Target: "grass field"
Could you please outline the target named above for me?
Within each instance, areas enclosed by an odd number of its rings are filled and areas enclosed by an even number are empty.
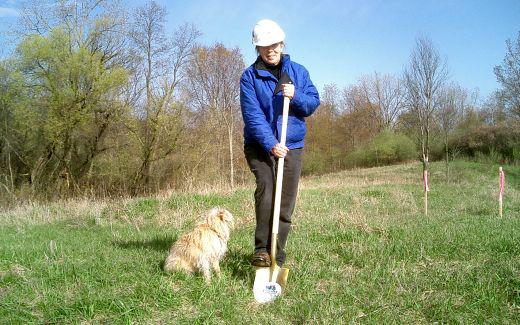
[[[230,193],[169,194],[162,197],[97,201],[84,200],[22,206],[0,214],[0,323],[189,323],[228,324],[293,323],[297,324],[388,323],[487,323],[518,324],[520,320],[520,167],[505,166],[506,180],[505,215],[499,218],[497,200],[498,166],[458,161],[452,164],[452,181],[445,181],[443,163],[432,163],[431,170],[430,210],[427,218],[422,213],[421,164],[414,164],[355,170],[303,179],[287,248],[290,277],[282,298],[269,305],[255,304],[252,294],[253,269],[247,262],[252,252],[254,220],[253,187],[243,188]],[[179,235],[192,227],[197,217],[215,205],[228,208],[239,222],[229,242],[229,252],[221,264],[223,275],[207,286],[201,276],[165,275],[160,268],[170,245]]]

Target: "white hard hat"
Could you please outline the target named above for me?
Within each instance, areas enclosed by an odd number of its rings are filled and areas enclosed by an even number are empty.
[[[271,20],[267,19],[262,19],[256,23],[253,29],[252,36],[252,41],[255,46],[267,46],[278,43],[284,41],[285,37],[285,33],[277,23]]]

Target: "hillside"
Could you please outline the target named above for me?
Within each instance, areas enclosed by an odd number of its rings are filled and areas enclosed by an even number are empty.
[[[450,323],[519,323],[520,316],[520,167],[505,166],[506,180],[505,216],[498,217],[497,198],[498,166],[464,162],[454,162],[450,182],[446,181],[442,163],[432,163],[429,216],[422,215],[421,167],[419,163],[348,171],[303,179],[287,248],[290,277],[282,299],[265,306],[255,304],[251,290],[254,273],[248,262],[253,246],[254,209],[252,187],[242,188],[230,193],[168,193],[161,197],[96,201],[83,200],[29,205],[0,213],[0,323],[54,322],[167,323],[425,323],[437,322]],[[227,208],[236,218],[237,224],[229,243],[229,252],[221,264],[223,275],[208,287],[200,276],[166,275],[160,269],[170,245],[179,235],[193,227],[195,220],[207,210],[217,205]]]

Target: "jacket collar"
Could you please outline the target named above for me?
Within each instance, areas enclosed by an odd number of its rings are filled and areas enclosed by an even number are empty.
[[[262,60],[259,56],[253,65],[254,69],[254,70],[258,76],[266,78],[273,78],[273,76],[266,70],[261,68],[266,66],[263,62],[258,62]],[[281,71],[288,71],[288,68],[290,64],[290,56],[287,54],[282,54],[282,58],[281,59],[282,63],[282,67]]]

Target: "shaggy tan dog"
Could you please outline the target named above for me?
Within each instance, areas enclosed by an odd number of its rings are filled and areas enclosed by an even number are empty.
[[[220,268],[219,263],[227,251],[227,242],[230,235],[230,231],[234,226],[234,219],[230,212],[224,209],[218,207],[211,210],[205,217],[192,231],[181,236],[172,246],[169,254],[164,263],[164,271],[170,273],[177,271],[184,271],[190,274],[197,271],[202,273],[207,283],[211,282],[211,268],[220,277]]]

